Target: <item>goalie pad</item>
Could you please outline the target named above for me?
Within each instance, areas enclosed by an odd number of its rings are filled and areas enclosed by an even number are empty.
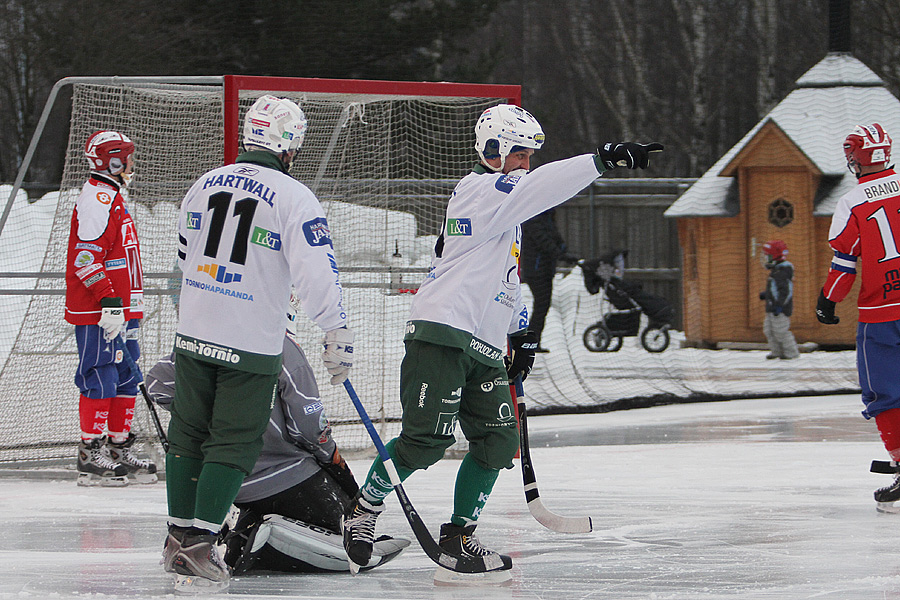
[[[300,563],[313,567],[312,571],[349,571],[348,557],[343,547],[343,539],[341,535],[320,527],[279,515],[272,514],[265,517],[254,540],[254,548],[261,549],[264,544],[284,555]],[[369,565],[360,570],[368,570],[384,564],[399,555],[411,542],[405,539],[383,536],[374,542],[372,558]]]

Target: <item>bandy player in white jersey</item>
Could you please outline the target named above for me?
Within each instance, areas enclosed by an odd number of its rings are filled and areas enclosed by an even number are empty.
[[[891,462],[873,462],[873,471],[893,473],[896,481],[874,493],[877,509],[883,512],[899,512],[893,503],[900,499],[900,394],[900,379],[896,374],[900,358],[900,220],[900,177],[890,165],[892,139],[879,123],[857,126],[846,138],[843,145],[848,167],[858,180],[858,186],[839,199],[835,208],[829,233],[829,242],[835,252],[826,281],[819,297],[816,311],[819,322],[836,325],[835,304],[847,296],[856,278],[858,264],[862,272],[858,303],[859,315],[856,340],[858,369],[865,417],[874,419]]]
[[[176,591],[221,590],[228,586],[230,573],[216,549],[217,536],[245,476],[251,472],[261,449],[282,362],[282,351],[292,284],[305,312],[325,333],[324,361],[335,385],[345,380],[352,365],[353,332],[349,329],[328,226],[322,207],[310,189],[290,176],[288,169],[304,138],[308,122],[300,108],[293,101],[263,95],[247,112],[243,129],[244,150],[235,163],[202,174],[183,199],[178,225],[179,243],[178,261],[183,273],[176,338],[175,398],[168,435],[171,446],[166,458],[169,533],[164,553],[164,568],[176,573]]]
[[[438,461],[455,439],[454,429],[458,422],[471,446],[457,473],[451,519],[441,527],[439,544],[447,554],[478,557],[494,582],[508,576],[512,559],[481,546],[473,532],[501,468],[510,468],[519,444],[508,380],[529,372],[537,345],[534,334],[527,332],[527,311],[521,299],[518,269],[522,222],[574,196],[605,171],[620,166],[643,169],[649,165],[649,152],[662,151],[662,144],[606,144],[596,152],[546,164],[529,173],[531,155],[544,143],[544,133],[534,116],[514,105],[498,105],[483,112],[475,127],[475,147],[480,161],[457,185],[449,199],[442,231],[435,246],[431,269],[413,300],[405,337],[406,353],[401,366],[402,429],[399,437],[385,445],[401,479]],[[348,508],[343,521],[345,547],[353,570],[366,566],[371,556],[376,519],[393,487],[381,458],[375,460],[356,502]],[[508,367],[503,367],[508,335],[513,355]]]

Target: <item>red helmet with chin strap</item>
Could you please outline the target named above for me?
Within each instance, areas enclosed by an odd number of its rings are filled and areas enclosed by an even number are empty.
[[[126,169],[128,157],[135,152],[135,144],[125,135],[115,131],[104,130],[93,133],[88,139],[85,145],[85,155],[92,171],[107,172],[112,175],[117,175]]]
[[[879,123],[874,123],[870,125],[857,125],[852,133],[847,136],[843,144],[844,151],[850,171],[858,175],[862,166],[869,166],[890,162],[892,139]]]
[[[774,260],[778,260],[783,259],[788,252],[785,242],[781,240],[771,240],[762,245],[763,252]]]

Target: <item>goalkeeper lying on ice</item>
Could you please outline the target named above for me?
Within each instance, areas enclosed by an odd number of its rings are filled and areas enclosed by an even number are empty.
[[[323,410],[313,372],[302,350],[288,332],[284,341],[282,370],[278,378],[277,397],[265,434],[263,449],[250,475],[245,479],[235,500],[239,513],[235,524],[224,529],[220,538],[226,546],[225,560],[237,576],[251,569],[288,572],[313,572],[350,571],[347,557],[343,548],[339,525],[341,515],[359,488],[352,473],[339,453]],[[174,399],[174,354],[159,361],[146,376],[147,388],[154,402],[167,410]],[[384,536],[375,541],[370,568],[381,565],[397,556],[411,542]]]

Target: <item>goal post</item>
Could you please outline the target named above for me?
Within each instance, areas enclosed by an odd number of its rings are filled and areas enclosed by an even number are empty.
[[[8,219],[0,230],[0,413],[0,464],[74,463],[78,432],[78,393],[73,381],[77,357],[73,327],[63,321],[65,256],[72,208],[89,170],[82,151],[85,139],[96,129],[119,129],[136,143],[134,179],[127,192],[141,241],[145,276],[145,315],[140,332],[140,366],[145,372],[171,349],[177,324],[176,223],[180,202],[190,185],[205,171],[237,158],[243,115],[259,95],[270,94],[295,100],[310,120],[307,135],[290,173],[317,193],[329,221],[351,326],[357,332],[356,362],[351,374],[356,390],[385,438],[399,432],[399,366],[403,351],[402,336],[412,294],[429,267],[431,253],[453,185],[475,164],[474,125],[483,110],[498,103],[520,103],[520,86],[243,76],[228,76],[191,81],[180,78],[72,78],[72,114],[64,169],[59,191],[28,204],[16,188],[9,190]],[[348,452],[370,448],[369,440],[341,386],[330,386],[321,358],[322,332],[301,314],[300,342],[320,383],[320,393],[339,445]],[[144,405],[136,404],[135,431],[148,449],[153,446],[154,432]]]

